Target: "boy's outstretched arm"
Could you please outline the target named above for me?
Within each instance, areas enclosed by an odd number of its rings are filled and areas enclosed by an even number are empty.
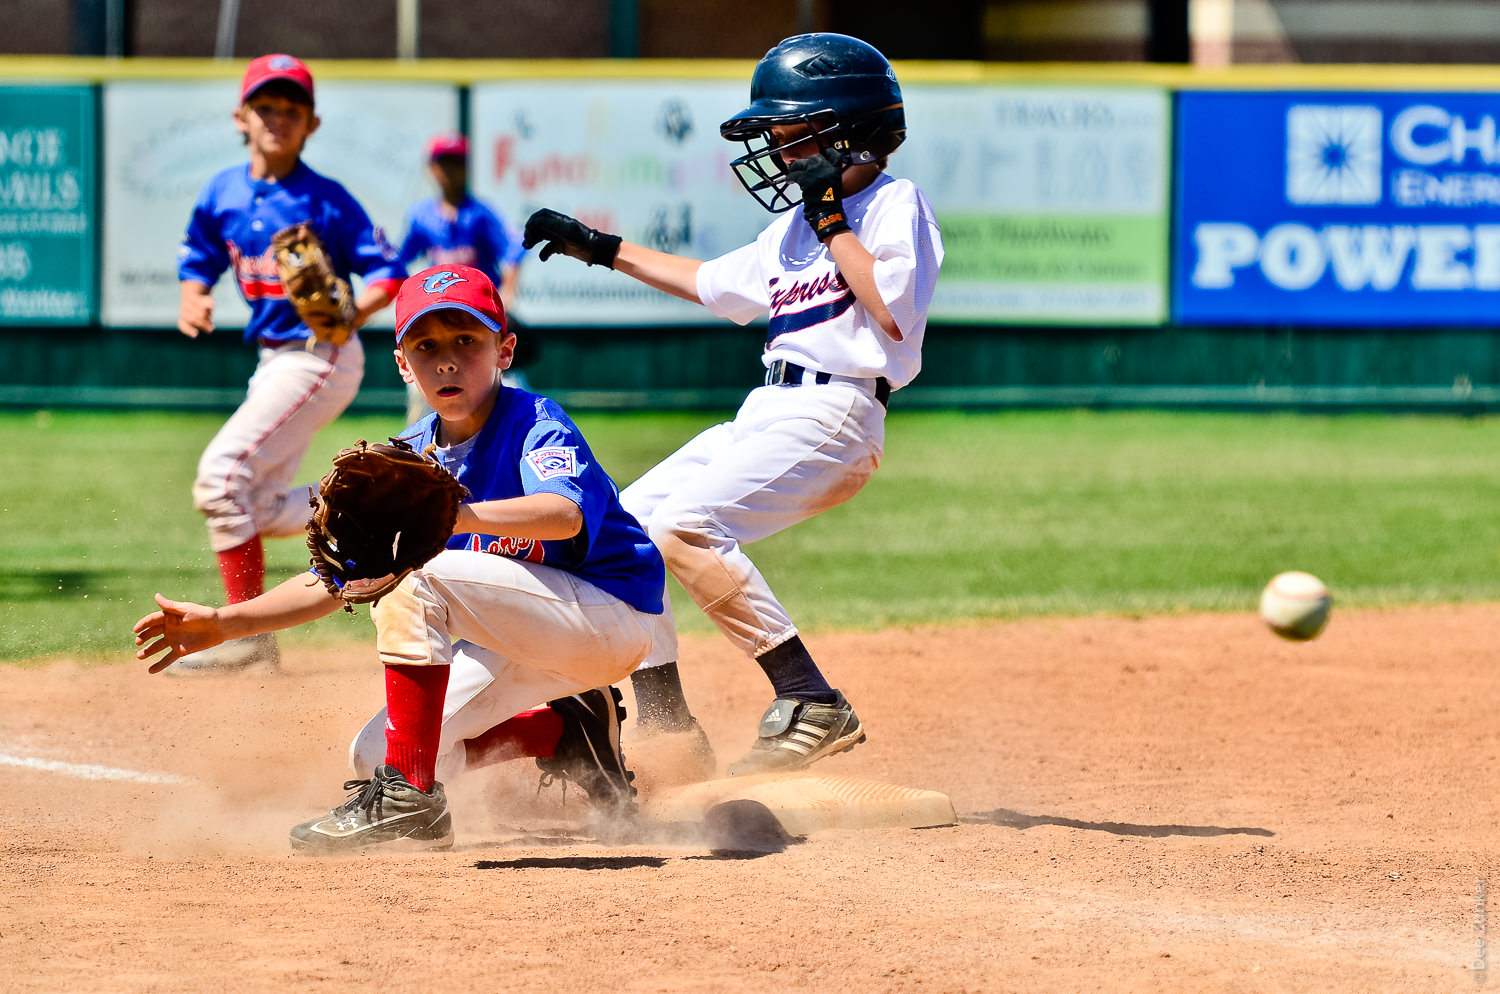
[[[615,263],[615,269],[653,287],[694,303],[701,303],[697,290],[697,273],[702,264],[700,260],[665,253],[632,243],[622,242]]]
[[[697,290],[697,273],[702,261],[660,252],[637,244],[625,242],[618,236],[593,229],[571,217],[547,208],[534,213],[526,223],[522,246],[527,249],[543,243],[539,259],[545,262],[555,254],[564,254],[591,265],[614,269],[658,289],[694,303],[701,303]]]
[[[183,656],[209,648],[225,641],[291,627],[326,616],[343,607],[343,601],[330,593],[314,574],[304,573],[292,577],[271,590],[251,600],[219,608],[189,602],[173,601],[158,593],[154,597],[160,609],[143,617],[133,627],[138,658],[144,660],[160,653],[165,653],[151,663],[148,673],[158,673]]]

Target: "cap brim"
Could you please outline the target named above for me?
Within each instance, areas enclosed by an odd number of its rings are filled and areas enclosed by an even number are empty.
[[[287,74],[274,74],[257,81],[252,88],[245,92],[240,99],[242,103],[246,102],[267,85],[274,82],[281,81],[291,82],[306,95],[310,104],[314,99],[313,94],[307,88],[300,79],[293,75]]]
[[[470,314],[495,333],[501,333],[504,328],[490,316],[469,305],[454,301],[439,301],[420,309],[410,316],[403,326],[396,331],[396,339],[398,343],[414,323],[427,314],[436,311],[446,309],[454,309],[461,310]]]

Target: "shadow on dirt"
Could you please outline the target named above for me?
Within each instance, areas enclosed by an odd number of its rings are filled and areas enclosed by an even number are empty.
[[[960,816],[959,821],[966,824],[990,824],[1023,830],[1041,826],[1053,826],[1106,832],[1123,836],[1158,838],[1172,836],[1211,837],[1238,834],[1273,838],[1275,833],[1264,828],[1173,825],[1147,825],[1110,822],[1089,822],[1050,815],[1030,815],[1007,809],[997,809],[993,811]]]
[[[569,869],[594,870],[659,869],[668,862],[668,858],[644,856],[603,856],[575,857],[528,857],[505,860],[477,860],[473,867],[482,870],[511,869]]]

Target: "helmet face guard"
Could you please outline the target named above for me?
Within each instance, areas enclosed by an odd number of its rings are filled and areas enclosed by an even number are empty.
[[[841,167],[856,161],[846,143],[839,139],[839,127],[831,112],[821,111],[798,116],[739,120],[733,134],[725,133],[724,137],[743,142],[747,153],[732,160],[730,165],[743,186],[764,208],[773,213],[782,213],[801,202],[801,192],[789,177],[783,152],[815,142],[820,153],[832,147],[842,152]],[[807,129],[792,140],[777,143],[771,127],[798,127]]]

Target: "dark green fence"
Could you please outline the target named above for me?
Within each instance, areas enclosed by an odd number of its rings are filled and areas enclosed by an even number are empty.
[[[1441,409],[1474,413],[1500,408],[1500,336],[1492,329],[1429,330],[1101,328],[1080,329],[949,326],[928,329],[921,376],[893,400],[893,407],[1120,406],[1344,409],[1348,408]],[[0,404],[11,406],[232,408],[238,403],[255,360],[254,350],[230,330],[194,341],[167,330],[134,331],[96,328],[0,329],[6,362],[0,366]],[[726,325],[668,329],[522,329],[521,363],[533,387],[576,409],[731,408],[760,378],[761,333]],[[404,390],[389,355],[390,332],[372,331],[364,334],[368,354],[366,379],[355,408],[397,410],[404,405]]]

